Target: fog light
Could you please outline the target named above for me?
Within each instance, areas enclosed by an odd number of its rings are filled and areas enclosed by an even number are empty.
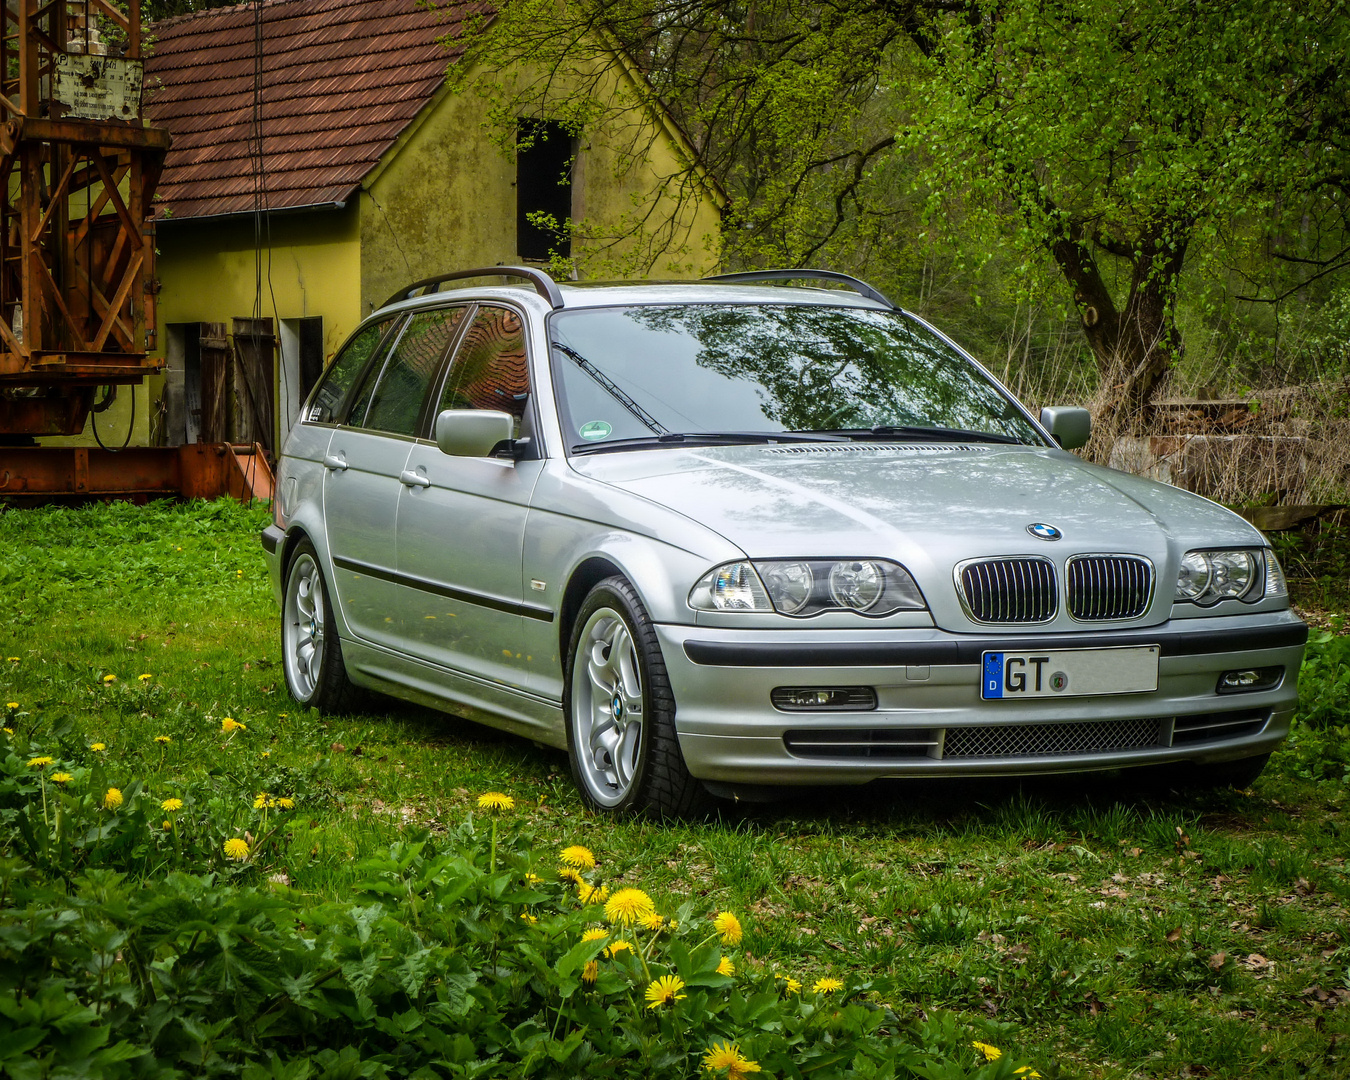
[[[1229,694],[1260,691],[1275,688],[1281,681],[1285,670],[1282,666],[1233,670],[1221,674],[1215,691],[1220,694]]]
[[[871,687],[780,687],[772,689],[771,700],[775,708],[785,711],[866,711],[875,709],[877,705],[875,690]]]

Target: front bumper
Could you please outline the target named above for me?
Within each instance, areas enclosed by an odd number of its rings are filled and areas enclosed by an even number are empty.
[[[1145,630],[1034,635],[963,635],[934,630],[874,632],[738,631],[665,624],[656,627],[677,706],[676,725],[687,767],[700,780],[759,785],[862,783],[885,777],[1007,775],[1089,771],[1182,761],[1209,763],[1246,758],[1270,752],[1286,737],[1297,702],[1297,680],[1308,627],[1288,612],[1175,621]],[[1140,645],[1160,645],[1158,689],[1148,693],[993,701],[980,699],[982,652]],[[874,688],[878,707],[865,711],[781,711],[771,703],[771,691],[784,686],[857,686]],[[1284,667],[1283,679],[1268,690],[1219,695],[1216,687],[1223,672],[1251,667]]]

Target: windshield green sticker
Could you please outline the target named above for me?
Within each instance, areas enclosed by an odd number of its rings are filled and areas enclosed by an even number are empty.
[[[612,428],[609,423],[602,421],[591,421],[582,425],[579,429],[579,434],[581,438],[592,441],[606,439],[612,432]]]

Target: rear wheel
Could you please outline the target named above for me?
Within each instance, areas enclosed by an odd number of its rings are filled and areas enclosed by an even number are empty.
[[[359,691],[348,680],[325,582],[312,544],[307,540],[297,544],[287,565],[282,607],[282,645],[284,670],[288,690],[298,703],[324,711],[343,711],[355,705]]]
[[[644,812],[660,817],[683,817],[705,812],[712,804],[711,796],[686,768],[674,728],[675,704],[653,626],[634,588],[622,577],[610,577],[594,587],[582,604],[571,639],[564,699],[572,772],[586,802],[596,809],[624,812]]]

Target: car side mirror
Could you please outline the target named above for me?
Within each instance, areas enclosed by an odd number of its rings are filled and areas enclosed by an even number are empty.
[[[500,443],[512,441],[514,421],[509,413],[489,410],[456,410],[443,410],[437,415],[434,425],[434,438],[441,452],[451,456],[489,457]]]
[[[1070,450],[1081,447],[1088,442],[1091,431],[1091,413],[1086,409],[1079,407],[1063,406],[1043,407],[1040,414],[1040,422],[1055,439],[1063,449]]]

